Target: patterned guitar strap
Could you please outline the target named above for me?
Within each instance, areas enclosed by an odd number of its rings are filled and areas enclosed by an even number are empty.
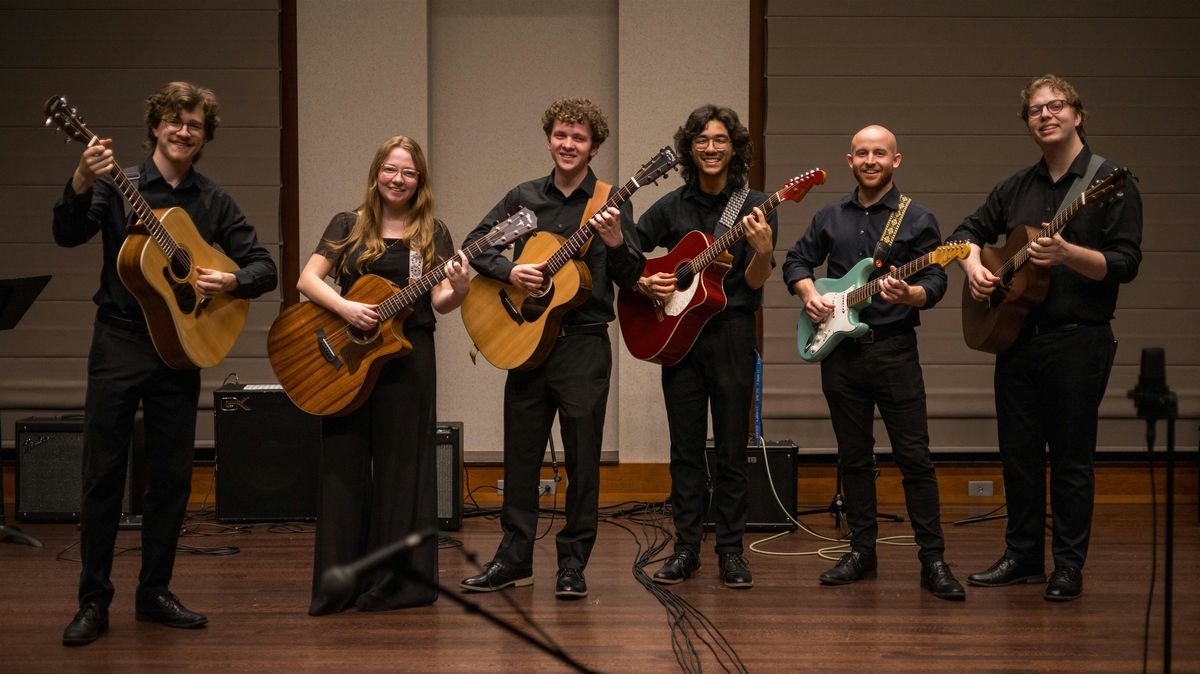
[[[877,269],[881,268],[887,263],[891,253],[891,248],[911,200],[907,195],[900,195],[898,209],[892,213],[885,225],[882,235],[875,248],[874,255],[874,264]]]
[[[743,186],[731,194],[730,198],[721,216],[717,227],[713,234],[714,239],[723,234],[735,224],[738,216],[747,197],[749,190],[749,186]]]

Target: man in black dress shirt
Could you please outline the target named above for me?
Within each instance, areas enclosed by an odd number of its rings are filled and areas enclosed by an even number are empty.
[[[929,447],[926,399],[914,328],[920,323],[919,310],[933,307],[946,292],[946,273],[933,264],[905,280],[883,277],[881,292],[862,308],[858,318],[871,329],[860,337],[844,340],[821,362],[822,388],[827,400],[836,437],[848,525],[851,531],[851,550],[819,578],[824,585],[844,585],[875,576],[877,523],[873,424],[876,405],[888,431],[893,456],[902,473],[906,504],[922,562],[920,584],[941,599],[961,600],[966,596],[945,562],[938,487]],[[924,255],[941,244],[935,215],[915,201],[909,201],[889,249],[876,247],[890,218],[901,211],[901,195],[892,178],[901,161],[894,134],[880,126],[868,126],[854,135],[846,160],[858,184],[853,192],[816,212],[809,229],[787,254],[783,278],[790,292],[800,297],[808,316],[815,325],[829,316],[834,306],[815,289],[814,270],[828,260],[828,277],[841,278],[857,263],[874,255],[878,266],[873,277]]]
[[[591,241],[582,257],[591,274],[591,293],[583,303],[563,314],[559,335],[550,353],[537,368],[508,372],[504,392],[504,471],[505,487],[501,517],[502,541],[483,573],[461,581],[462,590],[485,592],[532,584],[533,551],[539,510],[537,487],[554,416],[559,416],[568,481],[565,525],[556,537],[558,570],[555,593],[559,599],[579,599],[588,594],[583,572],[597,536],[600,456],[612,361],[608,324],[615,318],[613,281],[627,288],[636,281],[641,259],[636,247],[629,201],[619,209],[608,208],[608,218],[592,217],[587,226],[595,226],[601,241]],[[607,118],[595,104],[584,98],[565,98],[555,101],[543,115],[543,127],[554,166],[550,175],[522,183],[509,191],[467,237],[464,247],[523,205],[536,212],[539,230],[569,237],[578,229],[598,180],[588,165],[608,136]],[[544,264],[516,264],[495,251],[479,255],[472,263],[479,273],[532,291],[542,288]],[[518,243],[514,255],[519,258],[523,243]]]
[[[670,435],[671,508],[676,534],[673,554],[653,577],[654,583],[678,584],[697,571],[704,518],[709,501],[705,486],[710,469],[719,574],[727,587],[748,588],[753,585],[752,574],[742,554],[747,508],[746,446],[749,434],[749,411],[753,393],[756,344],[754,312],[761,307],[762,288],[773,267],[773,251],[777,227],[774,213],[766,218],[758,207],[768,198],[763,193],[747,189],[742,204],[730,222],[745,221],[746,236],[728,249],[734,259],[723,283],[727,306],[704,326],[688,354],[675,364],[663,366],[661,374]],[[695,110],[673,136],[685,184],[661,198],[642,215],[636,227],[642,249],[674,248],[687,233],[696,230],[718,237],[726,230],[719,222],[732,196],[746,185],[753,152],[748,131],[730,108],[705,105]],[[638,290],[666,302],[675,290],[674,274],[659,273],[639,279]],[[716,465],[706,467],[706,437],[711,404]]]
[[[1015,343],[997,356],[994,377],[999,443],[1009,515],[1004,555],[988,570],[967,577],[972,585],[995,586],[1044,581],[1045,453],[1049,447],[1054,571],[1045,590],[1045,600],[1066,601],[1080,597],[1094,502],[1094,465],[1099,405],[1103,397],[1117,346],[1109,323],[1114,314],[1119,285],[1135,278],[1141,261],[1142,213],[1140,195],[1132,179],[1124,185],[1123,198],[1107,206],[1102,203],[1085,206],[1058,235],[1036,239],[1029,248],[1030,263],[1050,270],[1050,286],[1044,302],[1031,310]],[[1060,78],[1050,75],[1034,79],[1022,91],[1020,113],[1043,158],[997,185],[974,214],[967,217],[951,237],[972,242],[972,254],[961,263],[967,274],[970,293],[963,301],[985,301],[996,289],[1000,280],[980,263],[979,245],[990,244],[1019,226],[1050,222],[1077,178],[1085,179],[1093,155],[1084,138],[1084,107],[1073,85]],[[1115,163],[1105,160],[1094,174],[1099,179],[1118,169]]]
[[[93,641],[108,628],[108,608],[115,593],[110,576],[121,508],[132,425],[140,401],[144,408],[147,484],[141,535],[142,563],[136,596],[136,619],[181,628],[205,626],[208,618],[184,608],[168,588],[190,491],[200,376],[196,369],[172,369],[157,355],[138,302],[117,277],[117,257],[125,239],[129,210],[109,174],[115,168],[110,138],[88,146],[54,210],[53,233],[57,244],[73,248],[101,233],[103,260],[100,287],[94,297],[98,309],[89,357],[84,430],[83,487],[80,529],[82,569],[79,588],[80,610],[64,632],[63,645],[84,645]],[[203,298],[226,292],[238,298],[253,298],[276,287],[277,267],[234,201],[220,187],[193,169],[207,141],[211,140],[219,123],[217,99],[211,91],[186,82],[171,82],[146,99],[147,148],[152,152],[137,170],[136,186],[151,208],[183,207],[206,242],[217,243],[241,268],[233,273],[197,268],[197,289]]]

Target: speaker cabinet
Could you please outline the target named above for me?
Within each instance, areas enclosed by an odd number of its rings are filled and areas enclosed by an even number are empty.
[[[462,518],[463,422],[438,422],[436,430],[436,445],[438,521],[440,530],[453,531],[461,530]]]
[[[315,521],[317,512],[318,476],[321,441],[321,418],[302,412],[288,399],[281,386],[275,384],[223,386],[214,391],[214,424],[216,515],[220,522],[256,522]]]
[[[80,515],[82,494],[83,415],[56,417],[30,417],[16,421],[15,436],[17,458],[15,476],[16,519],[24,522],[77,523]],[[135,482],[142,486],[140,464],[143,425],[140,414],[134,424],[122,503],[122,522],[133,523],[140,511],[142,489],[134,487]]]
[[[797,508],[797,446],[790,441],[766,442],[766,459],[760,445],[756,443],[748,445],[746,452],[748,479],[748,491],[747,530],[787,530],[795,527],[786,515],[796,516]],[[709,441],[706,448],[705,459],[709,477],[715,473],[717,464],[713,443]],[[704,528],[712,531],[715,527],[713,512],[710,506],[705,518]],[[780,501],[788,513],[780,509]],[[775,494],[780,498],[778,503]]]

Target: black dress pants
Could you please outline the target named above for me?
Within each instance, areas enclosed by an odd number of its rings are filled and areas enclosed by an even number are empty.
[[[708,507],[705,452],[709,409],[711,405],[716,466],[711,467],[713,485],[712,505],[716,535],[715,551],[719,554],[742,552],[747,512],[747,477],[746,454],[755,364],[755,326],[753,314],[724,318],[718,315],[705,326],[689,353],[677,363],[662,368],[662,383],[670,434],[671,505],[676,534],[675,549],[698,553],[703,531],[703,519]]]
[[[79,603],[94,601],[108,607],[115,592],[110,577],[124,491],[131,434],[139,401],[144,409],[146,469],[146,487],[141,535],[142,559],[137,595],[148,597],[167,590],[172,575],[177,545],[190,493],[200,375],[198,370],[175,370],[162,362],[145,330],[111,325],[97,318],[89,358],[84,420],[83,481],[80,527],[81,570]]]
[[[923,563],[943,560],[944,542],[940,521],[940,501],[935,471],[930,455],[925,391],[915,331],[905,331],[868,344],[845,340],[821,363],[822,383],[838,445],[838,458],[841,468],[847,520],[851,533],[851,548],[862,551],[874,551],[878,534],[873,431],[874,407],[878,407],[890,439],[893,457],[902,473],[907,510],[919,549],[919,557]]]
[[[1041,570],[1044,566],[1045,533],[1046,447],[1049,451],[1052,522],[1052,553],[1055,566],[1082,568],[1087,555],[1095,491],[1094,467],[1099,405],[1105,392],[1117,347],[1109,324],[1094,326],[1070,326],[1029,335],[1030,330],[996,359],[995,384],[999,443],[1009,515],[1006,533],[1006,556],[1023,565]]]
[[[585,569],[597,534],[599,499],[599,466],[612,360],[610,342],[606,331],[560,336],[543,364],[528,371],[509,371],[504,390],[504,492],[501,519],[503,537],[494,558],[518,569],[531,569],[539,508],[538,486],[543,459],[555,415],[559,418],[568,484],[565,501],[566,523],[556,538],[558,568]]]

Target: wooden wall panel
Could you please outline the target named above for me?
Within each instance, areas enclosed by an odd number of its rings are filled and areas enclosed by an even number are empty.
[[[1101,408],[1101,450],[1138,449],[1144,442],[1144,430],[1125,394],[1135,384],[1142,347],[1161,346],[1167,350],[1168,382],[1180,397],[1179,446],[1196,447],[1200,403],[1200,302],[1192,290],[1200,280],[1200,243],[1194,225],[1200,194],[1183,165],[1200,147],[1194,121],[1200,111],[1200,53],[1192,36],[1200,27],[1200,6],[1190,2],[1058,2],[964,3],[936,0],[897,3],[874,0],[853,0],[845,3],[773,2],[768,3],[766,135],[762,156],[768,190],[817,165],[831,173],[827,185],[813,190],[801,204],[781,208],[777,262],[807,228],[816,209],[846,194],[855,186],[844,159],[852,133],[870,123],[882,123],[897,133],[904,162],[896,175],[900,188],[934,211],[946,236],[975,209],[995,184],[1041,156],[1018,117],[1019,89],[1031,78],[1049,70],[1074,82],[1088,108],[1088,142],[1094,150],[1131,168],[1138,179],[1144,207],[1143,262],[1138,279],[1121,288],[1114,329],[1120,344],[1109,388]],[[919,333],[935,449],[986,451],[995,446],[992,376],[994,358],[963,346],[960,325],[962,271],[955,265],[949,269],[950,289],[939,306],[923,314]],[[767,286],[764,316],[764,417],[770,437],[791,437],[812,451],[834,447],[817,367],[801,363],[796,354],[794,332],[799,305],[775,276]],[[880,426],[877,440],[886,447],[886,435]]]

